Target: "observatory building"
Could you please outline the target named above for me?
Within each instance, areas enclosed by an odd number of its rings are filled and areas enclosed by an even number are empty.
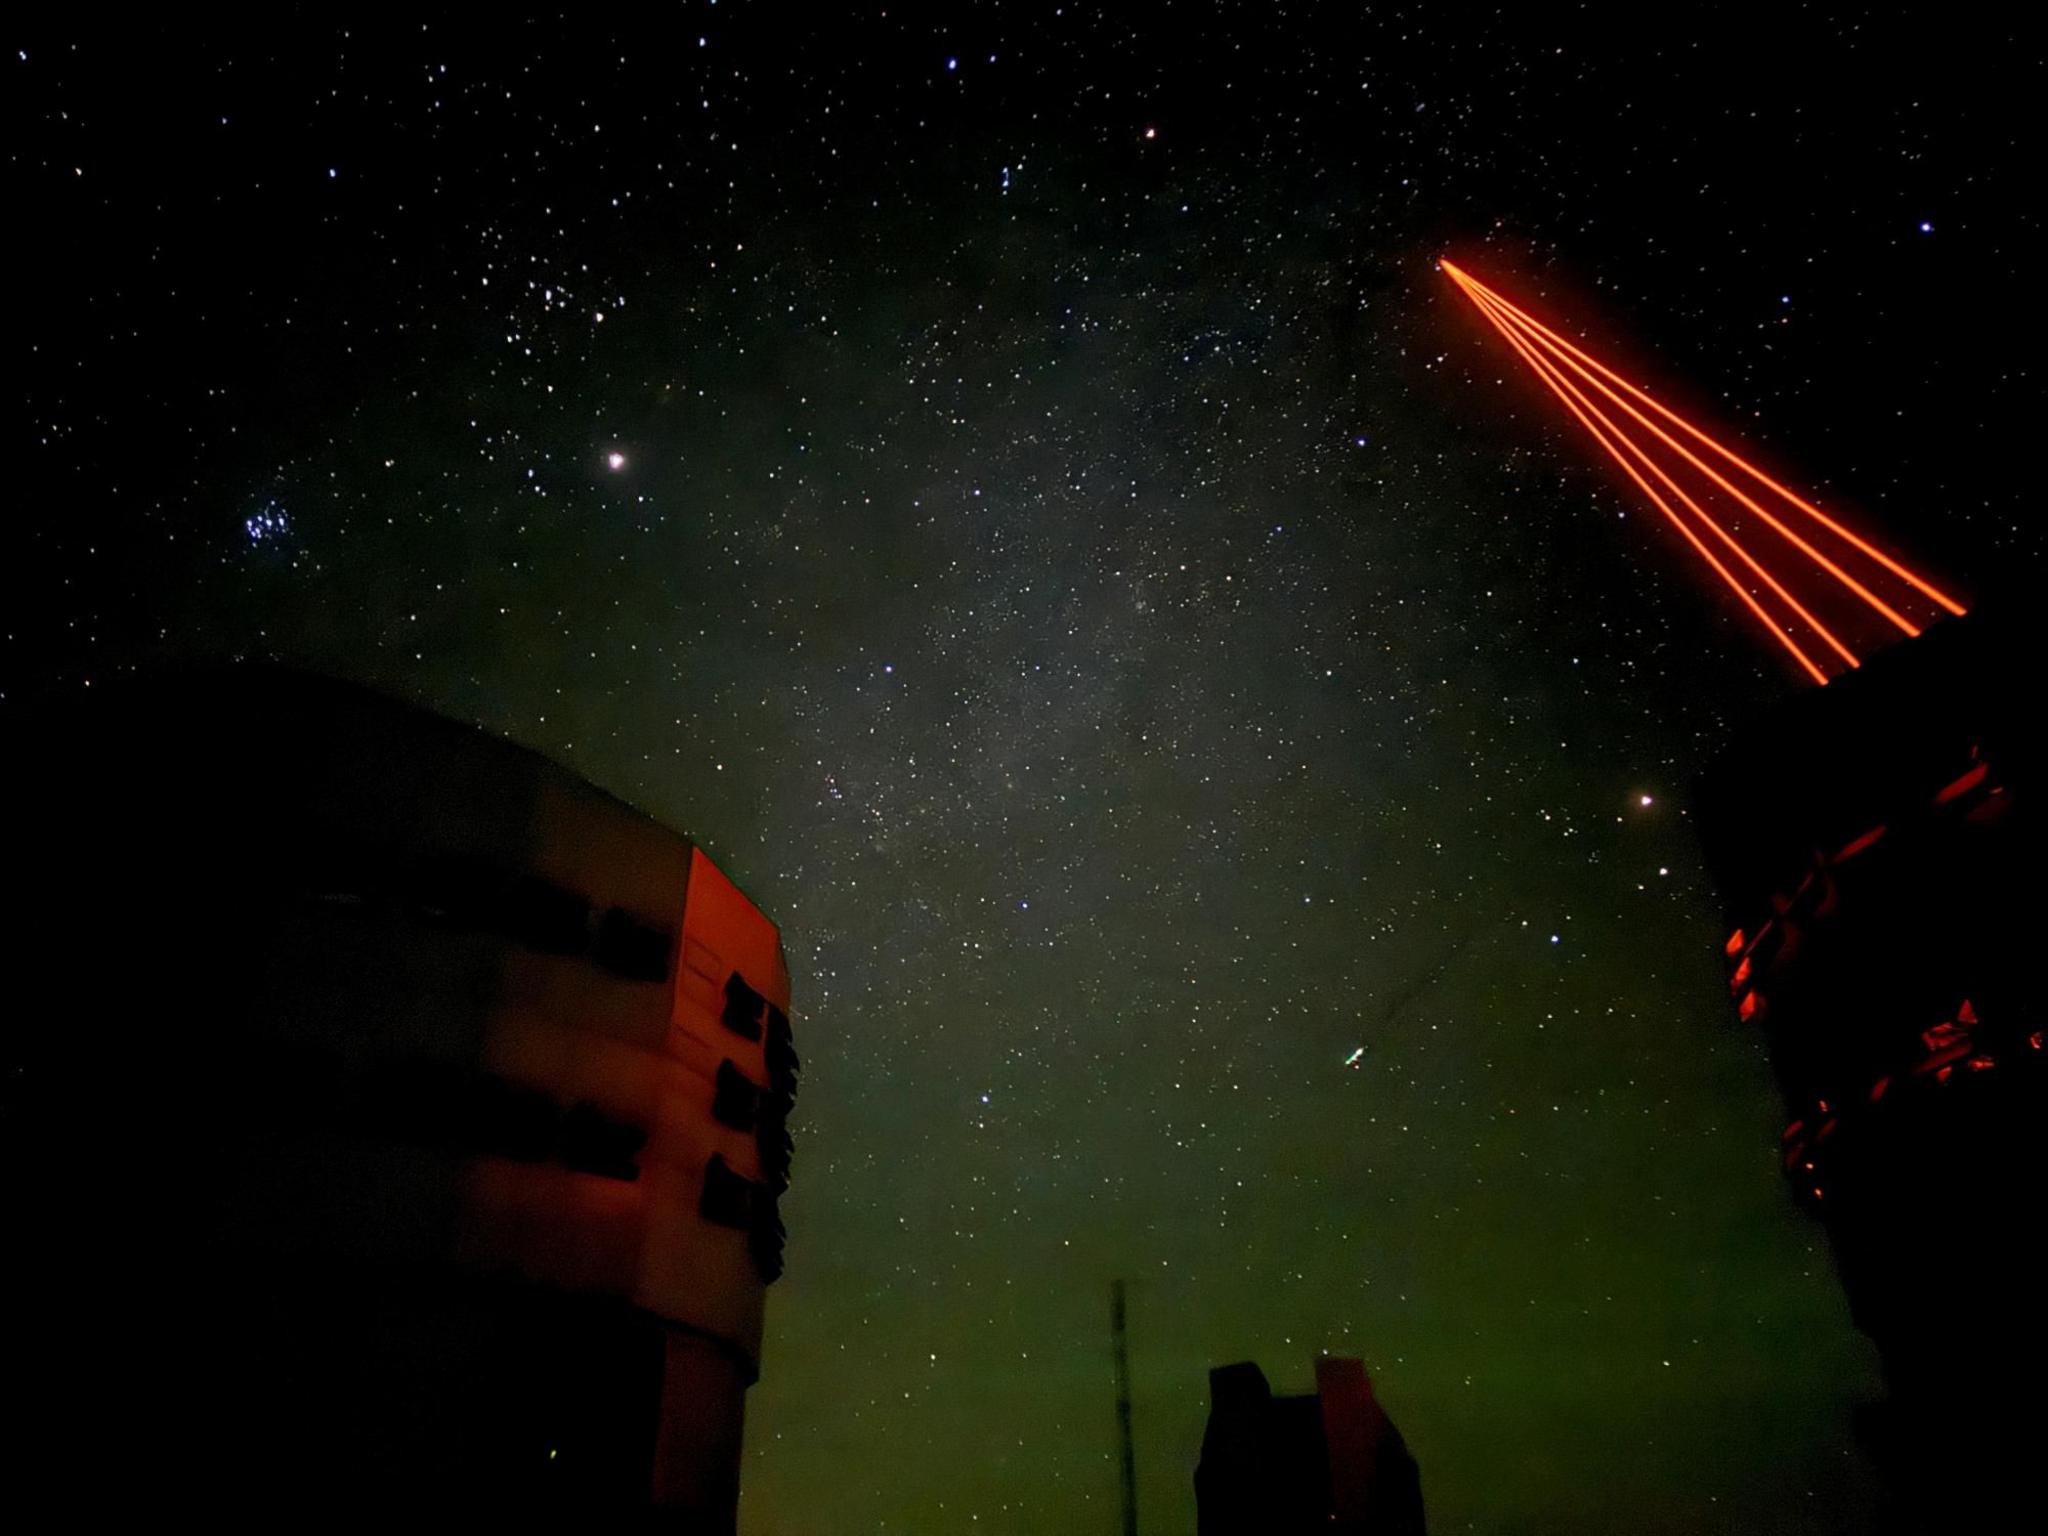
[[[202,1511],[293,1526],[332,1509],[582,1515],[660,1511],[667,1530],[732,1531],[745,1391],[760,1369],[765,1288],[780,1274],[794,1087],[789,975],[776,928],[700,849],[531,751],[363,690],[306,676],[237,669],[124,690],[56,720],[9,765],[20,831],[6,916],[15,981],[4,1106],[9,1258],[10,1483],[24,1507]]]
[[[1736,1014],[1764,1037],[1788,1110],[1779,1154],[1793,1194],[1825,1226],[1855,1319],[1878,1347],[1891,1397],[1870,1428],[1918,1500],[1950,1509],[2031,1472],[2029,1446],[2042,1430],[2043,1290],[2037,1235],[2048,1101],[2048,1056],[2043,1043],[2039,703],[2024,680],[2039,676],[2017,631],[1986,607],[1876,655],[1858,670],[1793,700],[1732,744],[1701,785],[1702,837],[1731,914],[1724,959]]]

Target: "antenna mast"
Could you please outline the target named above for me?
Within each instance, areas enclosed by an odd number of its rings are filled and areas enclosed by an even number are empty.
[[[1117,1399],[1116,1403],[1120,1450],[1121,1536],[1138,1536],[1127,1326],[1126,1287],[1123,1279],[1115,1279],[1111,1287],[1111,1315]]]

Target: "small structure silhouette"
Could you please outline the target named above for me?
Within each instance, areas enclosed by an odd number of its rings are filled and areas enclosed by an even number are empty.
[[[1249,1361],[1218,1367],[1210,1372],[1211,1408],[1195,1478],[1199,1536],[1283,1536],[1314,1531],[1349,1536],[1422,1536],[1425,1526],[1418,1465],[1375,1395],[1361,1361],[1325,1355],[1316,1361],[1316,1392],[1309,1395],[1276,1398],[1259,1366]]]

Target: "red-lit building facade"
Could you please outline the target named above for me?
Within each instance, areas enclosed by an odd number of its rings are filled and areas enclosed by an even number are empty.
[[[608,1516],[659,1512],[666,1530],[730,1532],[734,1523],[745,1390],[759,1372],[765,1289],[781,1272],[795,1074],[789,978],[777,930],[700,849],[530,751],[371,693],[319,679],[243,669],[138,688],[65,716],[10,775],[21,828],[7,914],[15,987],[5,1106],[12,1397],[28,1414],[7,1442],[16,1505],[133,1515],[170,1508],[293,1527],[334,1508]]]
[[[1730,1001],[1743,1024],[1762,1033],[1788,1109],[1779,1154],[1792,1193],[1825,1227],[1855,1319],[1878,1346],[1890,1393],[1867,1426],[1906,1495],[1906,1521],[1996,1506],[2032,1475],[2031,1451],[2042,1429],[2043,1289],[2038,1237],[2048,1072],[2041,1007],[2043,954],[2038,665],[2014,627],[1982,612],[1940,624],[1760,722],[1713,768],[1702,788],[1703,837],[1731,915],[1724,949]]]

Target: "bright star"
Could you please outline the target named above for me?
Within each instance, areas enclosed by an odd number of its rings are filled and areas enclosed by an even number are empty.
[[[619,471],[625,466],[626,460],[622,452],[615,450],[609,453],[607,461],[610,469],[614,471]]]

